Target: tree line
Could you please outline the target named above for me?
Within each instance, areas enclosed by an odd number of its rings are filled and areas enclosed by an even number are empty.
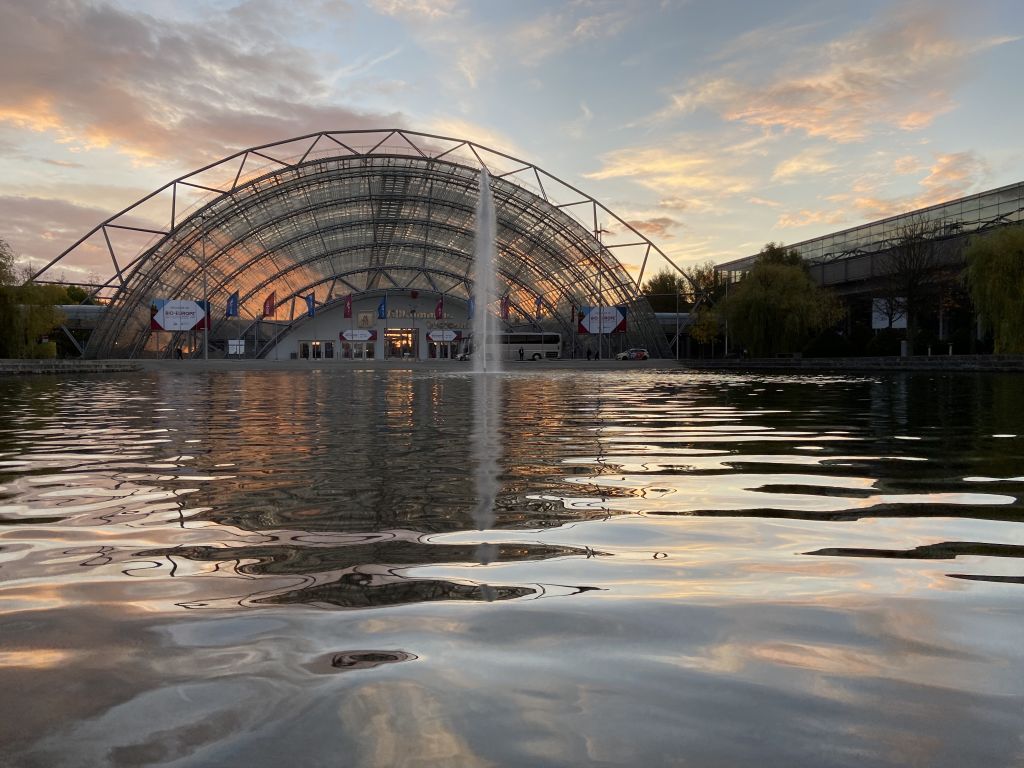
[[[0,358],[39,358],[56,356],[58,346],[55,338],[50,338],[64,321],[63,314],[57,309],[59,305],[87,302],[87,292],[79,286],[49,285],[30,282],[28,270],[19,270],[16,265],[14,253],[6,241],[0,239]]]

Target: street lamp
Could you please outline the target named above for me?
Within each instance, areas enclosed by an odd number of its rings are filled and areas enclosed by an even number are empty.
[[[202,228],[200,237],[201,243],[202,265],[202,284],[204,316],[204,326],[203,357],[204,361],[208,361],[208,340],[210,316],[208,301],[207,266],[206,244],[207,230],[206,223],[209,217],[209,214],[201,214],[200,219]]]
[[[609,232],[606,229],[600,228],[595,230],[595,234],[598,240],[599,245],[598,288],[598,357],[601,359],[604,322],[603,306],[602,280],[604,268],[603,250],[602,235]],[[609,344],[609,356],[610,354],[610,342]]]

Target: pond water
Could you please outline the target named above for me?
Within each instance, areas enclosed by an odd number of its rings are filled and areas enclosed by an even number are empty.
[[[858,377],[701,375],[679,371],[512,373],[484,380],[457,369],[178,373],[0,379],[0,766],[380,765],[997,766],[1024,762],[1024,412],[1020,377],[992,375]]]

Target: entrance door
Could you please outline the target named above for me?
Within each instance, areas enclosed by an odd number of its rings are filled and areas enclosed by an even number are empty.
[[[386,329],[385,334],[385,343],[386,357],[404,359],[418,359],[418,335],[416,329]]]

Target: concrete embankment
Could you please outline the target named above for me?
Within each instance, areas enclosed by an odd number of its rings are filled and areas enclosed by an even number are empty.
[[[681,363],[687,368],[711,371],[807,371],[812,372],[851,371],[861,372],[889,371],[980,372],[1024,372],[1024,355],[965,355],[937,356],[892,357],[806,358],[781,358],[686,360]]]
[[[127,360],[69,360],[63,359],[29,360],[4,359],[0,361],[0,375],[76,374],[85,373],[109,373],[139,371],[140,367],[135,361]]]

